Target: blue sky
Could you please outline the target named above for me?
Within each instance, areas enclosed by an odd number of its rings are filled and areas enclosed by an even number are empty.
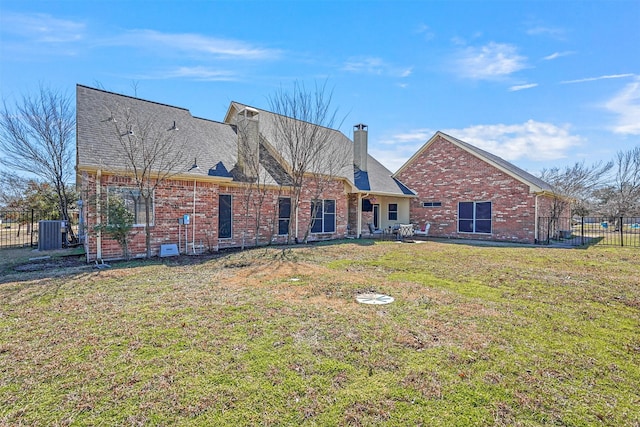
[[[492,152],[533,173],[549,167],[611,159],[616,152],[640,145],[640,1],[284,1],[64,1],[0,0],[0,89],[3,100],[11,101],[44,85],[75,95],[75,83],[87,85],[189,109],[194,116],[222,121],[231,100],[269,109],[268,98],[281,88],[288,90],[296,80],[310,88],[325,81],[333,91],[333,105],[345,119],[340,129],[351,138],[353,125],[362,122],[369,126],[369,151],[394,172],[439,129]]]

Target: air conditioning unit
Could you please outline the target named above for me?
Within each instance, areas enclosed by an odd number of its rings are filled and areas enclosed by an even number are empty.
[[[61,249],[63,245],[63,237],[65,237],[67,232],[66,225],[66,221],[54,220],[43,220],[38,222],[38,250],[48,250]]]

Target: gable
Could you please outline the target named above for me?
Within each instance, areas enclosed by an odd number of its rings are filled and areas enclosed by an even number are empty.
[[[465,142],[438,131],[435,135],[416,152],[393,176],[398,177],[402,175],[403,171],[410,167],[426,154],[433,144],[439,141],[447,143],[464,151],[482,161],[497,169],[516,180],[528,186],[530,192],[535,193],[549,192],[553,190],[549,184],[509,162],[499,157]]]

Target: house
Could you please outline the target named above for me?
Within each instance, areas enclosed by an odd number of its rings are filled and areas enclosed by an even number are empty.
[[[538,241],[539,223],[543,217],[549,217],[554,199],[551,186],[540,179],[501,158],[442,132],[438,132],[423,145],[393,176],[418,195],[410,201],[410,221],[415,224],[431,223],[429,234],[438,237],[509,241],[531,243]]]
[[[77,113],[77,186],[82,198],[82,223],[86,231],[85,244],[88,261],[121,258],[124,254],[118,243],[100,230],[98,225],[108,223],[109,206],[120,200],[133,215],[135,224],[128,243],[130,256],[145,256],[148,245],[153,256],[159,254],[162,245],[174,245],[183,253],[305,240],[312,241],[362,235],[369,232],[369,222],[377,229],[390,229],[393,224],[410,222],[410,201],[417,196],[377,160],[368,154],[368,127],[362,123],[353,127],[353,141],[338,130],[323,128],[232,101],[222,122],[195,117],[186,109],[122,95],[77,84],[76,90]],[[279,124],[284,120],[295,126],[322,133],[327,142],[324,149],[315,152],[300,183],[296,185],[295,167]],[[149,240],[144,230],[148,211],[150,220]],[[298,210],[292,198],[300,188]],[[142,186],[138,185],[140,176],[150,177]]]

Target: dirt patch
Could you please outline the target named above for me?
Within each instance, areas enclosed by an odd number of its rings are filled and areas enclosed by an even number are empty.
[[[29,272],[40,271],[59,268],[75,267],[83,265],[87,265],[83,257],[75,257],[69,257],[53,258],[41,261],[32,261],[17,265],[13,269],[18,272]]]

